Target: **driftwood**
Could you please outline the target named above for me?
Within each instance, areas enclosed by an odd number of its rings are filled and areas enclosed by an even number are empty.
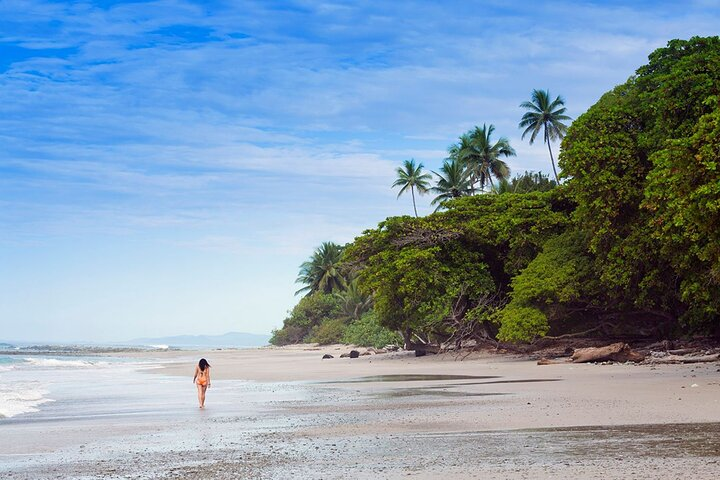
[[[672,355],[685,355],[687,354],[699,352],[701,349],[697,347],[693,347],[695,348],[685,348],[673,350],[667,350],[667,354],[668,353]]]
[[[668,355],[668,356],[657,358],[653,358],[647,363],[656,364],[681,364],[704,363],[708,363],[718,361],[720,361],[720,354],[712,354],[714,355],[694,356]]]
[[[602,347],[592,347],[576,349],[571,358],[573,363],[582,363],[599,361],[636,362],[642,361],[645,357],[641,354],[634,351],[626,343],[615,343]]]
[[[551,359],[545,358],[543,357],[537,361],[537,365],[544,365],[563,364],[568,363],[571,361],[568,359]]]

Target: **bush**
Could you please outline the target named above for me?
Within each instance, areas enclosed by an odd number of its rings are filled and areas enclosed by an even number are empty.
[[[311,331],[308,339],[321,345],[333,344],[334,343],[340,343],[346,330],[347,326],[343,320],[339,318],[325,320]]]
[[[539,337],[546,335],[549,330],[549,326],[545,314],[537,308],[531,307],[515,307],[510,305],[500,312],[499,317],[501,325],[498,335],[498,339],[502,341],[517,342],[527,342]]]
[[[346,329],[341,342],[360,346],[381,348],[389,344],[402,344],[402,338],[399,334],[381,326],[374,311],[371,311],[366,313],[358,320],[349,325]]]
[[[282,328],[274,331],[270,341],[271,344],[279,346],[310,341],[311,331],[325,321],[342,317],[342,311],[340,300],[331,294],[316,293],[302,298],[284,321]]]

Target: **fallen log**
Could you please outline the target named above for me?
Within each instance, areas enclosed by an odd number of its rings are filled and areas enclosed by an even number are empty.
[[[708,363],[718,361],[720,361],[720,354],[712,354],[714,355],[694,356],[668,355],[669,356],[658,358],[652,358],[648,363],[655,364],[681,364],[704,363]]]
[[[544,365],[563,364],[570,363],[570,359],[551,359],[545,358],[543,357],[537,361],[537,365]]]
[[[602,347],[592,347],[576,349],[573,353],[571,358],[573,363],[583,363],[600,361],[637,362],[644,360],[645,356],[632,350],[626,343],[615,343]]]

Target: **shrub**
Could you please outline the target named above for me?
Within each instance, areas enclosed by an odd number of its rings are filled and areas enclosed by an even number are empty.
[[[381,348],[389,344],[402,344],[402,338],[399,334],[381,326],[374,311],[371,311],[366,313],[358,320],[349,325],[346,330],[342,339],[343,343],[353,344],[359,346]]]

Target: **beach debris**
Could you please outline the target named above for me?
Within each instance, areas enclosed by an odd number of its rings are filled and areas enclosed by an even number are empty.
[[[347,353],[342,353],[340,356],[340,358],[348,358],[350,357],[350,353],[349,353],[345,352]]]
[[[335,357],[332,355],[328,354],[324,354],[322,358],[323,359],[332,359]]]
[[[681,364],[704,363],[708,363],[720,361],[720,354],[700,355],[673,355],[671,354],[659,357],[651,356],[647,363],[654,364]]]
[[[385,346],[384,349],[387,352],[394,352],[399,350],[400,348],[398,345],[394,344],[389,344]]]
[[[349,357],[352,358],[357,358],[360,356],[360,352],[356,350],[351,350],[349,354]]]
[[[569,359],[550,359],[543,357],[537,361],[537,365],[543,365],[562,364],[569,363],[572,361]]]
[[[639,362],[645,359],[645,356],[632,350],[628,344],[620,342],[601,347],[591,347],[575,349],[571,357],[573,363],[602,362],[602,361],[633,362]]]
[[[361,353],[360,356],[368,356],[374,354],[371,352],[366,350],[366,351]]]

